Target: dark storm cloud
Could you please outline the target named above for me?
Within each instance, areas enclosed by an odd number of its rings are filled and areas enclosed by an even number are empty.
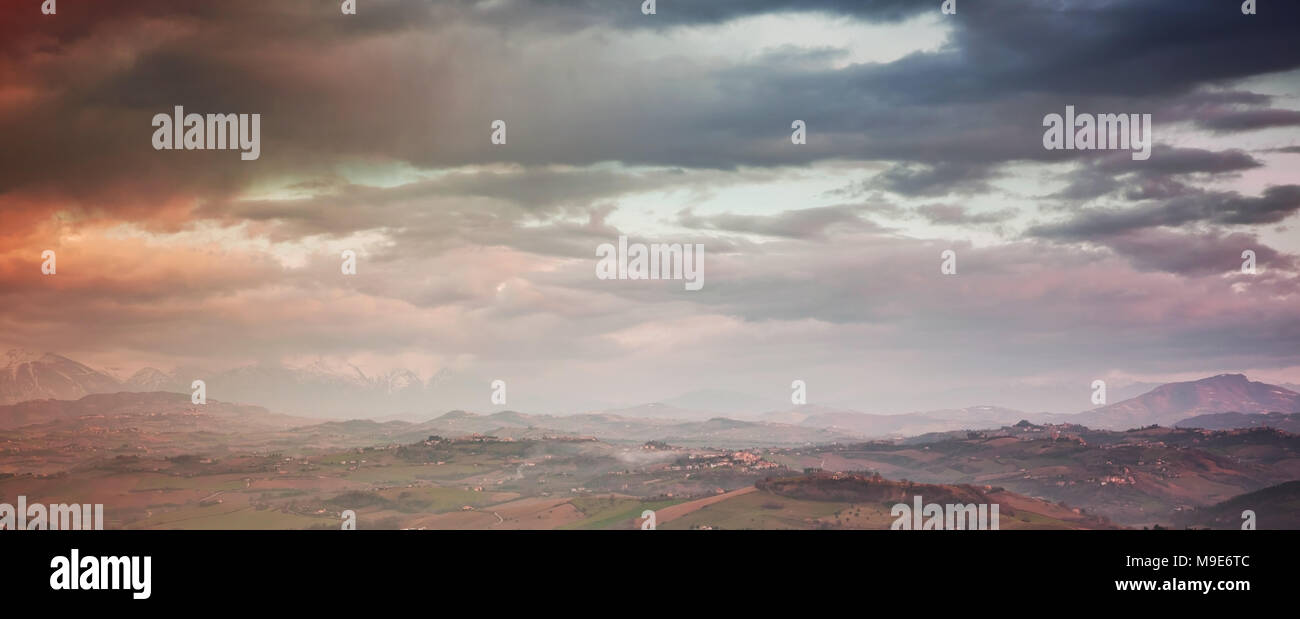
[[[1192,276],[1200,276],[1240,272],[1243,250],[1255,251],[1257,265],[1293,271],[1297,268],[1296,256],[1283,254],[1263,244],[1255,235],[1243,233],[1225,233],[1215,230],[1203,232],[1183,232],[1164,229],[1143,229],[1105,237],[1098,241],[1129,259],[1137,270],[1166,272]]]
[[[65,191],[102,189],[112,176],[145,173],[156,164],[128,147],[141,142],[139,125],[160,109],[188,102],[218,109],[250,109],[264,114],[268,145],[257,168],[216,160],[190,167],[168,157],[178,189],[206,193],[256,175],[270,175],[340,156],[393,155],[424,167],[500,161],[584,164],[606,160],[730,169],[738,165],[798,165],[825,158],[880,159],[932,165],[963,163],[964,169],[898,169],[891,181],[901,191],[940,192],[953,171],[966,188],[979,188],[978,172],[992,173],[997,163],[1019,159],[1057,159],[1040,148],[1038,119],[1077,97],[1111,96],[1157,109],[1173,103],[1152,97],[1189,92],[1206,83],[1300,66],[1300,50],[1289,42],[1288,5],[1272,7],[1269,19],[1224,18],[1221,7],[1181,2],[988,4],[969,3],[945,22],[954,30],[950,46],[938,52],[913,54],[895,62],[820,69],[766,55],[760,61],[717,67],[683,65],[668,73],[663,65],[624,66],[615,59],[520,57],[497,39],[518,36],[517,46],[544,35],[525,26],[553,13],[552,28],[575,32],[602,23],[634,28],[719,23],[736,17],[801,10],[874,20],[894,20],[938,8],[924,2],[663,2],[654,17],[640,15],[639,2],[480,3],[369,2],[354,19],[340,17],[328,2],[229,3],[142,2],[95,8],[88,16],[75,11],[44,22],[16,9],[7,47],[13,58],[37,45],[65,58],[67,66],[22,70],[52,90],[40,108],[0,117],[5,134],[35,146],[21,157],[6,157],[0,188],[58,183],[55,161],[79,171]],[[147,19],[169,24],[176,34],[139,46],[129,64],[92,70],[89,80],[63,80],[77,67],[73,55],[91,52],[97,36],[136,29]],[[494,151],[483,137],[488,121],[512,118],[516,144]],[[806,149],[779,148],[793,117],[808,120],[812,137]],[[103,109],[93,126],[68,123],[75,110]],[[405,38],[440,32],[428,52]],[[518,17],[521,32],[482,30]],[[36,128],[67,132],[58,140],[42,140]],[[631,70],[639,74],[637,84],[622,80]],[[113,157],[96,157],[90,150],[111,150]],[[91,141],[107,149],[73,148]]]
[[[1112,235],[1138,229],[1158,227],[1174,227],[1196,223],[1228,225],[1247,225],[1277,223],[1300,210],[1300,185],[1271,186],[1258,197],[1243,196],[1235,192],[1203,192],[1125,209],[1117,208],[1090,208],[1063,222],[1033,226],[1026,232],[1029,236],[1061,240],[1084,240]]]
[[[1244,131],[1277,127],[1293,126],[1300,125],[1300,111],[1281,109],[1260,109],[1227,113],[1206,118],[1198,122],[1199,126],[1218,132]]]
[[[1218,174],[1242,171],[1260,167],[1262,163],[1247,153],[1238,149],[1215,151],[1197,148],[1165,147],[1157,146],[1153,151],[1152,158],[1135,167],[1128,153],[1120,153],[1110,154],[1100,157],[1096,163],[1099,170],[1110,173],[1123,173],[1134,172],[1148,177],[1199,173]]]
[[[1069,102],[1111,109],[1153,109],[1159,118],[1238,124],[1274,118],[1278,110],[1240,110],[1270,103],[1269,96],[1237,90],[1196,90],[1228,79],[1299,66],[1300,56],[1284,23],[1293,5],[1274,6],[1268,19],[1244,18],[1225,8],[1185,2],[968,4],[942,22],[953,29],[949,46],[935,52],[839,68],[808,60],[807,50],[771,51],[753,62],[631,65],[596,55],[518,55],[546,32],[579,32],[600,24],[639,29],[722,23],[735,17],[801,10],[882,22],[938,10],[926,2],[661,2],[658,16],[642,16],[638,2],[370,2],[355,19],[341,17],[329,2],[138,2],[106,8],[102,2],[43,21],[37,12],[5,8],[7,71],[31,80],[38,104],[0,107],[0,131],[25,147],[0,153],[0,210],[5,194],[131,218],[144,217],[157,204],[194,204],[194,215],[234,223],[244,220],[286,222],[281,234],[339,234],[389,226],[391,213],[424,199],[471,197],[499,217],[504,207],[548,217],[568,209],[580,215],[595,203],[671,179],[599,172],[473,173],[391,191],[349,187],[301,201],[240,200],[237,195],[252,183],[285,176],[328,177],[339,158],[385,158],[431,168],[508,161],[537,166],[619,160],[689,169],[803,165],[828,157],[893,161],[872,187],[910,196],[982,193],[1006,161],[1072,158],[1085,162],[1074,185],[1055,197],[1079,201],[1123,189],[1131,199],[1176,198],[1189,188],[1171,175],[1238,172],[1260,165],[1248,153],[1160,147],[1141,167],[1121,156],[1094,158],[1042,150],[1040,116]],[[264,116],[263,159],[253,166],[218,153],[158,153],[146,148],[150,115],[188,101],[192,111],[258,111]],[[1189,221],[1209,207],[1183,204],[1169,214],[1108,215],[1111,219]],[[487,123],[498,116],[511,119],[511,146],[496,149],[485,140]],[[810,144],[796,149],[787,142],[792,117],[809,121]],[[449,222],[441,216],[415,213],[407,220],[413,228]],[[130,62],[98,63],[110,49]],[[158,29],[132,39],[144,26]],[[38,48],[46,60],[30,61]]]
[[[1263,163],[1242,150],[1214,151],[1196,148],[1184,148],[1155,145],[1150,159],[1136,166],[1127,152],[1099,154],[1080,159],[1081,166],[1069,174],[1070,184],[1050,197],[1067,200],[1086,201],[1124,189],[1123,195],[1130,200],[1169,198],[1195,192],[1178,177],[1195,174],[1229,174],[1261,167]]]
[[[1300,49],[1288,42],[1300,13],[1300,4],[1272,3],[1267,17],[1244,17],[1235,2],[1189,2],[1182,0],[1089,1],[1071,2],[1043,0],[1024,3],[970,3],[962,8],[962,27],[956,31],[955,42],[972,74],[943,84],[946,89],[974,96],[1003,96],[1015,92],[1053,92],[1064,95],[1169,95],[1188,91],[1200,84],[1293,68],[1300,62]]]
[[[943,163],[934,165],[896,165],[883,172],[877,179],[883,188],[896,193],[911,196],[933,196],[954,193],[980,193],[988,191],[991,187],[984,181],[991,176],[989,166],[985,165],[964,163]]]

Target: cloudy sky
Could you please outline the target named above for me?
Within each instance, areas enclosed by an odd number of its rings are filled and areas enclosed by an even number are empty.
[[[59,1],[57,15],[41,15],[37,0],[0,8],[0,345],[55,352],[127,373],[139,368],[348,361],[371,373],[406,367],[426,377],[441,369],[477,379],[508,381],[511,409],[563,412],[660,400],[698,390],[722,390],[787,401],[792,379],[807,380],[810,403],[886,413],[980,403],[1071,412],[1089,407],[1090,381],[1162,381],[1237,371],[1272,382],[1300,382],[1300,127],[1300,3],[1262,0],[1254,17],[1230,0],[958,0],[958,15],[941,15],[939,0],[659,0],[656,15],[642,15],[640,0],[359,0],[357,16],[342,15],[337,0]],[[1155,144],[1149,161],[1134,161],[1126,151],[1044,150],[1043,117],[1071,105],[1081,112],[1152,114]],[[596,279],[596,247],[624,235],[641,242],[704,244],[704,289],[686,291],[681,282]],[[154,150],[151,119],[179,104],[188,112],[261,114],[261,157],[242,162],[236,151]],[[957,275],[940,274],[940,253],[957,252]],[[57,275],[41,275],[41,252],[57,253]],[[342,275],[340,254],[358,253],[357,275]],[[507,144],[491,143],[491,122],[507,122]],[[1243,275],[1241,253],[1256,251],[1259,272]],[[791,143],[792,121],[806,121],[807,144]]]

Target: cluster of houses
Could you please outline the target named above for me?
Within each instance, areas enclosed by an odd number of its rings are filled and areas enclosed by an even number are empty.
[[[747,451],[736,451],[711,454],[691,454],[669,466],[667,470],[676,471],[690,471],[728,468],[741,472],[755,472],[781,468],[780,464],[766,460],[759,454]]]

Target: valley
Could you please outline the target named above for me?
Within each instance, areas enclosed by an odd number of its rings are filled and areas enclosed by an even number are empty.
[[[358,528],[419,529],[635,529],[646,509],[655,512],[655,527],[667,529],[889,529],[897,520],[890,510],[917,500],[999,506],[1002,528],[1234,528],[1249,509],[1262,528],[1300,528],[1299,393],[1232,374],[1161,386],[1114,404],[1074,414],[1030,414],[991,405],[886,416],[816,407],[790,411],[756,411],[740,419],[662,404],[563,415],[455,409],[425,417],[331,420],[214,398],[195,405],[187,392],[114,390],[111,377],[63,357],[10,351],[0,391],[18,398],[53,388],[60,397],[28,399],[0,406],[0,503],[103,504],[106,529],[339,529],[345,512],[355,513]],[[136,386],[168,384],[163,373],[141,372]],[[374,388],[358,371],[351,384]]]

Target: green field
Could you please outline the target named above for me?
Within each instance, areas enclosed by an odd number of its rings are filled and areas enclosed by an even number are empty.
[[[130,528],[145,529],[227,530],[248,530],[303,529],[322,522],[339,523],[338,519],[333,517],[321,518],[285,513],[275,510],[257,510],[250,507],[240,507],[226,506],[220,504],[204,507],[188,507],[158,515],[133,523]]]
[[[135,486],[135,490],[142,491],[171,489],[216,491],[241,489],[245,486],[241,479],[224,476],[199,476],[187,477],[157,474],[142,474]]]
[[[416,488],[391,488],[376,493],[386,499],[392,501],[396,510],[404,512],[424,512],[439,513],[459,510],[465,505],[480,507],[500,502],[504,499],[494,493],[443,487],[420,487]]]
[[[586,516],[581,520],[558,528],[565,529],[579,529],[584,530],[605,529],[631,519],[639,518],[644,510],[658,510],[684,501],[678,500],[643,501],[634,498],[620,497],[578,497],[569,502]]]
[[[704,507],[681,518],[660,524],[658,528],[667,530],[688,529],[699,526],[709,526],[715,529],[808,529],[811,525],[806,521],[833,515],[842,510],[850,508],[850,504],[841,502],[797,500],[761,491],[738,496]]]

